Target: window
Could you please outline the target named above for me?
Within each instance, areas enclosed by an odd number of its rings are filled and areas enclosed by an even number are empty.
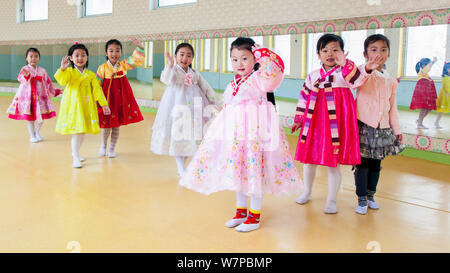
[[[149,42],[148,43],[147,54],[146,59],[147,57],[147,65],[145,66],[149,67],[152,67],[153,65],[153,42],[151,41]]]
[[[317,43],[320,38],[324,33],[311,33],[313,34],[308,34],[307,39],[307,73],[310,73],[315,70],[320,68],[321,67],[321,63],[317,55],[317,49],[316,51]]]
[[[278,36],[274,36],[274,51],[282,58],[285,65],[285,74],[288,75],[290,74],[290,68],[291,48],[291,35],[276,35]]]
[[[23,20],[26,21],[47,20],[48,18],[48,0],[24,0],[23,5]]]
[[[211,40],[209,39],[205,39],[204,42],[204,52],[202,52],[204,60],[204,65],[203,70],[210,70],[211,68]]]
[[[196,3],[198,1],[196,0],[158,0],[158,7],[164,7],[176,5],[188,4],[192,3]]]
[[[106,14],[112,14],[113,6],[113,0],[85,0],[85,16],[99,15]]]
[[[365,59],[363,54],[364,50],[364,42],[367,37],[367,30],[358,30],[354,31],[345,31],[341,33],[341,36],[344,41],[344,52],[349,52],[347,58],[353,61],[356,65],[360,65],[365,63]]]
[[[435,25],[431,26],[427,26],[411,27],[407,28],[406,43],[405,47],[406,59],[405,76],[410,77],[418,77],[415,68],[416,64],[420,59],[425,58],[433,59],[433,57],[437,57],[437,62],[432,67],[429,75],[433,77],[440,77],[442,73],[442,68],[445,60],[447,36],[447,29],[448,25]]]

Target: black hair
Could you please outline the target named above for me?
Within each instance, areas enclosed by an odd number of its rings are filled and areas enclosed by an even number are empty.
[[[232,43],[230,49],[230,54],[233,49],[244,50],[246,50],[252,53],[253,54],[252,48],[255,44],[255,42],[253,39],[244,37],[239,37],[234,41]],[[260,65],[259,63],[256,63],[254,67],[254,69],[255,71],[259,69]]]
[[[338,42],[342,51],[344,51],[344,43],[343,39],[339,36],[334,34],[328,33],[323,35],[319,38],[319,39],[317,43],[317,53],[319,54],[322,49],[326,47],[326,45],[330,43],[331,42]]]
[[[122,43],[118,40],[116,39],[112,39],[108,41],[107,42],[105,46],[105,52],[107,52],[109,46],[115,44],[113,45],[118,45],[120,48],[121,52],[123,51],[122,47]],[[108,60],[108,58],[106,55],[106,59]]]
[[[192,54],[194,58],[195,52],[194,54],[194,49],[191,44],[187,43],[181,43],[176,47],[174,55],[176,55],[178,51],[182,48],[186,47],[190,49],[192,53]],[[189,67],[192,68],[192,64],[190,64]]]
[[[26,59],[28,56],[29,52],[33,52],[37,53],[40,58],[40,53],[38,49],[36,48],[31,47],[33,48],[28,48],[25,55]]]
[[[68,56],[72,56],[75,50],[80,49],[85,51],[87,56],[89,56],[89,53],[87,48],[84,44],[80,44],[78,43],[71,46],[68,51]],[[72,60],[70,60],[72,68],[74,68],[74,64]],[[85,67],[87,68],[88,66],[88,62],[90,61],[87,61]]]
[[[417,63],[415,67],[416,73],[419,73],[421,69],[422,69],[426,66],[432,62],[431,59],[427,58],[423,58],[418,62]]]
[[[367,50],[370,45],[378,41],[384,41],[387,46],[389,50],[389,54],[390,52],[390,43],[389,39],[385,36],[381,34],[373,34],[366,38],[364,42],[364,53],[368,54],[367,53]]]

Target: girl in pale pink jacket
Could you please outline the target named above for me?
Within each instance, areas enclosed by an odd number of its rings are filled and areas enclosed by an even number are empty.
[[[52,96],[56,96],[60,94],[60,90],[54,88],[50,79],[45,69],[37,66],[40,58],[40,52],[35,48],[29,48],[26,53],[26,59],[29,64],[21,68],[18,77],[20,85],[11,105],[10,106],[7,111],[9,118],[17,120],[26,120],[30,136],[30,142],[34,143],[43,140],[40,131],[44,119],[49,119],[56,116],[54,106],[49,98]]]
[[[384,35],[376,34],[368,37],[364,43],[364,55],[366,59],[377,57],[383,60],[379,63],[379,67],[370,74],[363,85],[357,88],[357,96],[356,101],[360,143],[361,160],[361,164],[356,165],[355,175],[356,193],[358,197],[358,204],[355,211],[360,214],[367,214],[367,208],[378,209],[379,205],[375,202],[374,197],[379,178],[381,166],[381,161],[385,156],[399,154],[405,147],[401,144],[402,136],[399,124],[396,98],[397,80],[391,77],[383,67],[389,55],[389,41]]]

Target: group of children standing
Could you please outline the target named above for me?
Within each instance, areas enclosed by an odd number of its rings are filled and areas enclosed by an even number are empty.
[[[230,57],[235,76],[225,89],[222,102],[217,100],[214,91],[201,74],[191,68],[195,49],[186,42],[177,46],[174,57],[166,53],[167,64],[161,74],[161,81],[168,86],[163,95],[152,129],[151,150],[157,154],[175,156],[181,186],[206,194],[224,190],[236,191],[236,215],[224,224],[244,233],[259,228],[263,194],[269,194],[302,194],[295,200],[300,204],[306,204],[310,199],[317,166],[322,165],[328,167],[328,195],[324,213],[337,214],[337,195],[341,181],[340,165],[353,165],[355,169],[355,181],[358,204],[354,211],[365,215],[367,208],[378,209],[374,196],[379,178],[382,159],[388,155],[396,155],[404,149],[397,113],[396,96],[397,81],[391,77],[383,67],[389,55],[389,39],[379,34],[368,37],[364,43],[366,63],[358,67],[345,56],[343,38],[333,34],[325,34],[318,41],[316,50],[323,67],[308,74],[300,94],[292,132],[301,129],[295,157],[291,155],[286,137],[269,94],[279,86],[283,80],[284,64],[279,55],[258,45],[250,38],[238,38],[231,44]],[[54,77],[64,88],[56,130],[59,134],[72,134],[73,167],[82,167],[79,151],[85,133],[97,134],[102,127],[100,155],[106,155],[107,141],[111,135],[108,157],[113,157],[120,126],[143,120],[126,76],[127,70],[143,65],[143,49],[138,47],[128,59],[121,61],[122,45],[118,40],[107,41],[105,52],[108,61],[98,68],[97,77],[88,68],[88,49],[82,44],[73,44]],[[19,74],[20,87],[8,112],[11,118],[28,120],[32,143],[42,139],[38,132],[43,119],[54,117],[56,112],[48,97],[58,95],[45,71],[38,67],[39,51],[30,48],[26,56],[28,63]],[[179,120],[187,117],[174,114],[173,109],[178,106],[188,107],[188,117],[193,117],[198,103],[203,109],[214,105],[215,114],[203,116],[198,120],[205,132],[201,139],[195,139],[192,119],[185,120],[183,124],[192,130],[188,138],[179,138]],[[304,163],[303,175],[304,187],[293,159]],[[356,103],[349,88],[357,88]],[[186,168],[187,158],[192,156],[192,159]]]

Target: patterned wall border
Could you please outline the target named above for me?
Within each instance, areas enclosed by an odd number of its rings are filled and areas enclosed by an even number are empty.
[[[408,148],[412,148],[418,150],[438,153],[446,155],[450,155],[450,139],[445,139],[419,135],[408,134],[404,133],[404,142]],[[155,100],[143,99],[136,99],[139,106],[149,108],[158,109],[160,101]],[[286,128],[291,127],[294,121],[294,116],[279,116],[282,123],[282,126]],[[14,94],[18,88],[14,87],[0,87],[0,93],[5,93]]]
[[[413,26],[422,26],[444,24],[450,24],[450,9],[438,9],[436,10],[415,12],[398,14],[384,15],[366,17],[310,22],[260,26],[204,31],[182,32],[151,34],[139,34],[116,37],[122,41],[144,41],[149,40],[153,41],[160,40],[177,40],[232,37],[241,36],[260,36],[325,32],[385,28],[397,28]],[[40,45],[63,44],[70,44],[75,42],[84,43],[104,43],[112,37],[101,37],[99,38],[49,39],[51,40],[26,41],[0,41],[0,45]]]

